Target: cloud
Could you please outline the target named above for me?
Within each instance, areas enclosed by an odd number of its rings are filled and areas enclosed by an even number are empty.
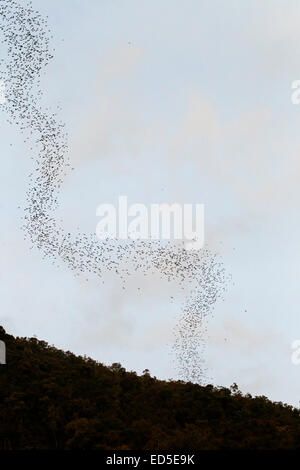
[[[251,327],[247,324],[250,321],[246,318],[237,317],[232,315],[228,315],[220,321],[211,325],[209,333],[210,338],[209,343],[214,347],[223,349],[225,347],[236,353],[244,355],[245,357],[250,353],[257,352],[268,347],[269,344],[273,346],[280,337],[279,333],[276,333],[269,328],[267,332],[259,329]]]

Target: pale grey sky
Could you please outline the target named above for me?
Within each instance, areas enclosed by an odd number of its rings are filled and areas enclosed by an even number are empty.
[[[49,18],[56,52],[42,82],[45,102],[54,108],[60,102],[70,141],[70,157],[75,170],[66,180],[61,194],[58,215],[71,231],[80,226],[84,231],[93,232],[97,224],[96,207],[102,202],[116,202],[118,195],[127,194],[130,202],[189,202],[205,204],[206,216],[205,236],[209,247],[223,256],[224,265],[233,278],[223,302],[219,302],[208,322],[206,364],[211,381],[218,385],[239,384],[242,390],[298,405],[300,398],[300,368],[291,363],[291,342],[300,338],[299,310],[300,298],[299,280],[300,198],[299,185],[300,107],[291,103],[291,83],[300,77],[300,1],[223,1],[131,0],[45,1],[32,3]],[[115,278],[108,274],[103,285],[92,279],[87,283],[63,267],[56,269],[23,241],[20,218],[30,170],[29,152],[17,130],[7,125],[5,115],[0,115],[2,160],[0,180],[2,225],[0,248],[2,262],[0,323],[12,334],[26,336],[36,335],[59,347],[90,356],[105,363],[120,362],[127,368],[140,372],[146,367],[159,378],[177,377],[167,345],[172,341],[172,328],[180,307],[181,296],[175,286],[165,285],[150,277],[142,280],[143,291],[138,293],[132,284],[123,292]],[[169,303],[170,294],[176,298]]]

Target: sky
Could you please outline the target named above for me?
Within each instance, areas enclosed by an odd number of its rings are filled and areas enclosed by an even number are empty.
[[[69,135],[69,154],[74,171],[66,179],[62,188],[57,216],[68,230],[74,231],[78,225],[83,231],[94,233],[97,225],[96,207],[103,202],[116,203],[119,195],[127,195],[130,203],[178,202],[205,204],[205,237],[208,247],[221,255],[226,271],[231,277],[223,301],[218,302],[208,318],[204,357],[209,381],[218,386],[229,386],[236,381],[241,391],[300,406],[300,367],[291,362],[292,342],[300,338],[299,308],[300,302],[300,247],[299,191],[300,107],[291,102],[291,83],[300,78],[300,1],[266,0],[221,1],[133,0],[50,0],[32,3],[49,21],[55,55],[42,78],[44,106],[61,106],[60,117],[66,124]],[[89,356],[103,363],[121,362],[128,370],[150,369],[151,374],[163,379],[178,378],[176,366],[170,352],[174,323],[179,314],[182,296],[177,287],[151,277],[133,279],[124,291],[110,272],[103,280],[78,278],[65,266],[55,267],[23,239],[22,216],[31,165],[29,144],[25,144],[17,128],[8,124],[5,116],[0,114],[1,155],[0,196],[2,227],[0,235],[1,276],[0,289],[0,323],[10,334],[30,337],[34,335],[60,348]]]

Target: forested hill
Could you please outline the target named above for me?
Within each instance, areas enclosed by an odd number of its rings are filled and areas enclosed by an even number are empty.
[[[134,372],[127,372],[118,364],[107,367],[88,358],[76,356],[69,352],[64,352],[34,338],[15,338],[0,328],[0,339],[6,342],[8,364],[0,366],[0,449],[77,449],[184,450],[238,448],[272,449],[287,448],[300,448],[300,418],[298,410],[281,403],[273,403],[264,397],[242,396],[238,389],[217,388],[176,381],[162,381],[150,376],[147,370],[141,377]]]

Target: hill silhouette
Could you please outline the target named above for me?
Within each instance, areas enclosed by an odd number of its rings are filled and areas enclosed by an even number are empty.
[[[119,363],[108,367],[91,359],[60,350],[34,338],[15,338],[0,327],[0,340],[5,340],[7,351],[7,365],[0,365],[0,449],[16,450],[31,449],[49,450],[53,449],[154,450],[250,449],[300,449],[300,411],[286,404],[272,402],[263,396],[257,397],[243,396],[235,385],[230,388],[204,386],[178,381],[163,381],[151,376],[146,369],[141,377],[134,372],[127,372]]]

